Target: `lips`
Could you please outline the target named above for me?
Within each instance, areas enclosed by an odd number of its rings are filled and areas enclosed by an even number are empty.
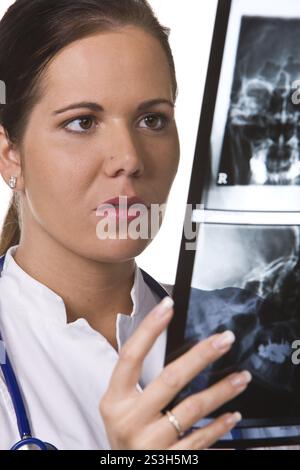
[[[127,205],[127,207],[129,207],[134,204],[142,204],[146,206],[147,205],[144,200],[136,196],[133,196],[129,197],[125,195],[121,195],[107,200],[102,203],[101,206],[109,204],[112,205],[116,206],[123,205]]]
[[[130,220],[135,218],[139,216],[142,212],[146,212],[149,206],[142,199],[137,196],[133,196],[129,197],[125,195],[126,196],[122,195],[109,199],[100,204],[96,209],[96,215],[102,215],[106,214],[107,216],[125,219]],[[138,207],[134,214],[128,213],[128,209],[135,204],[141,205],[144,210],[140,211]]]

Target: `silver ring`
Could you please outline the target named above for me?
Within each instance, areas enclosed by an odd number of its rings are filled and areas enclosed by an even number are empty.
[[[167,410],[166,413],[168,417],[170,423],[173,425],[177,432],[178,433],[178,437],[181,437],[185,434],[182,430],[180,424],[178,420],[173,413],[169,410]]]

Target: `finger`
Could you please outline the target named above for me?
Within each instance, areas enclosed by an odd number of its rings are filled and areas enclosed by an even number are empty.
[[[198,374],[213,362],[229,351],[235,339],[234,335],[230,330],[226,332],[212,336],[198,343],[177,359],[165,366],[160,375],[145,388],[142,395],[136,403],[136,408],[138,413],[146,423],[155,413],[158,413],[175,397],[178,392]]]
[[[227,433],[231,431],[242,418],[240,412],[234,413],[227,413],[216,419],[209,424],[202,428],[197,430],[192,431],[189,435],[179,440],[175,444],[168,448],[168,450],[196,450],[205,449],[209,447],[222,437]]]
[[[224,379],[203,391],[192,395],[185,399],[172,409],[172,412],[180,424],[180,428],[184,432],[191,428],[192,426],[203,418],[210,415],[214,411],[243,392],[247,387],[252,378],[250,373],[247,370],[240,373],[235,373],[230,375]],[[177,432],[175,427],[170,422],[168,416],[164,415],[159,419],[159,433],[171,442]]]
[[[158,336],[164,331],[172,317],[174,311],[172,307],[174,303],[170,297],[165,297],[145,318],[120,350],[119,358],[111,377],[109,388],[109,393],[116,397],[120,396],[124,398],[124,393],[131,391],[133,387],[135,388],[141,374],[142,365],[146,355],[150,350]]]

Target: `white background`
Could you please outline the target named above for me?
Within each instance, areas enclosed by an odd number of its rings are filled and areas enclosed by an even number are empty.
[[[158,280],[166,283],[173,284],[175,280],[178,259],[188,190],[202,100],[213,29],[217,4],[217,0],[186,0],[185,2],[177,0],[148,0],[162,24],[171,28],[170,41],[175,61],[179,91],[176,107],[176,116],[179,133],[181,149],[181,159],[179,169],[171,191],[163,224],[160,231],[154,240],[144,252],[136,258],[138,265],[146,270]],[[1,225],[6,212],[11,191],[0,177],[0,223]],[[9,5],[14,2],[7,0],[1,0],[0,11],[1,18]]]

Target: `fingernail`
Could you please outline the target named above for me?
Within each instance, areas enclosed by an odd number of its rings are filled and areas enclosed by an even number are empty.
[[[239,387],[247,384],[252,380],[252,376],[249,371],[244,371],[242,372],[237,374],[233,376],[230,380],[230,381],[235,387]]]
[[[222,349],[231,344],[235,341],[235,336],[233,332],[228,330],[221,334],[221,336],[220,336],[212,342],[212,344],[214,348],[219,350]]]
[[[237,412],[236,412],[231,415],[231,416],[226,419],[226,425],[231,426],[233,426],[238,423],[238,422],[242,420],[242,416],[241,413]]]
[[[172,298],[168,296],[166,296],[158,305],[155,311],[155,315],[160,318],[164,316],[170,309],[174,304],[174,302]]]

